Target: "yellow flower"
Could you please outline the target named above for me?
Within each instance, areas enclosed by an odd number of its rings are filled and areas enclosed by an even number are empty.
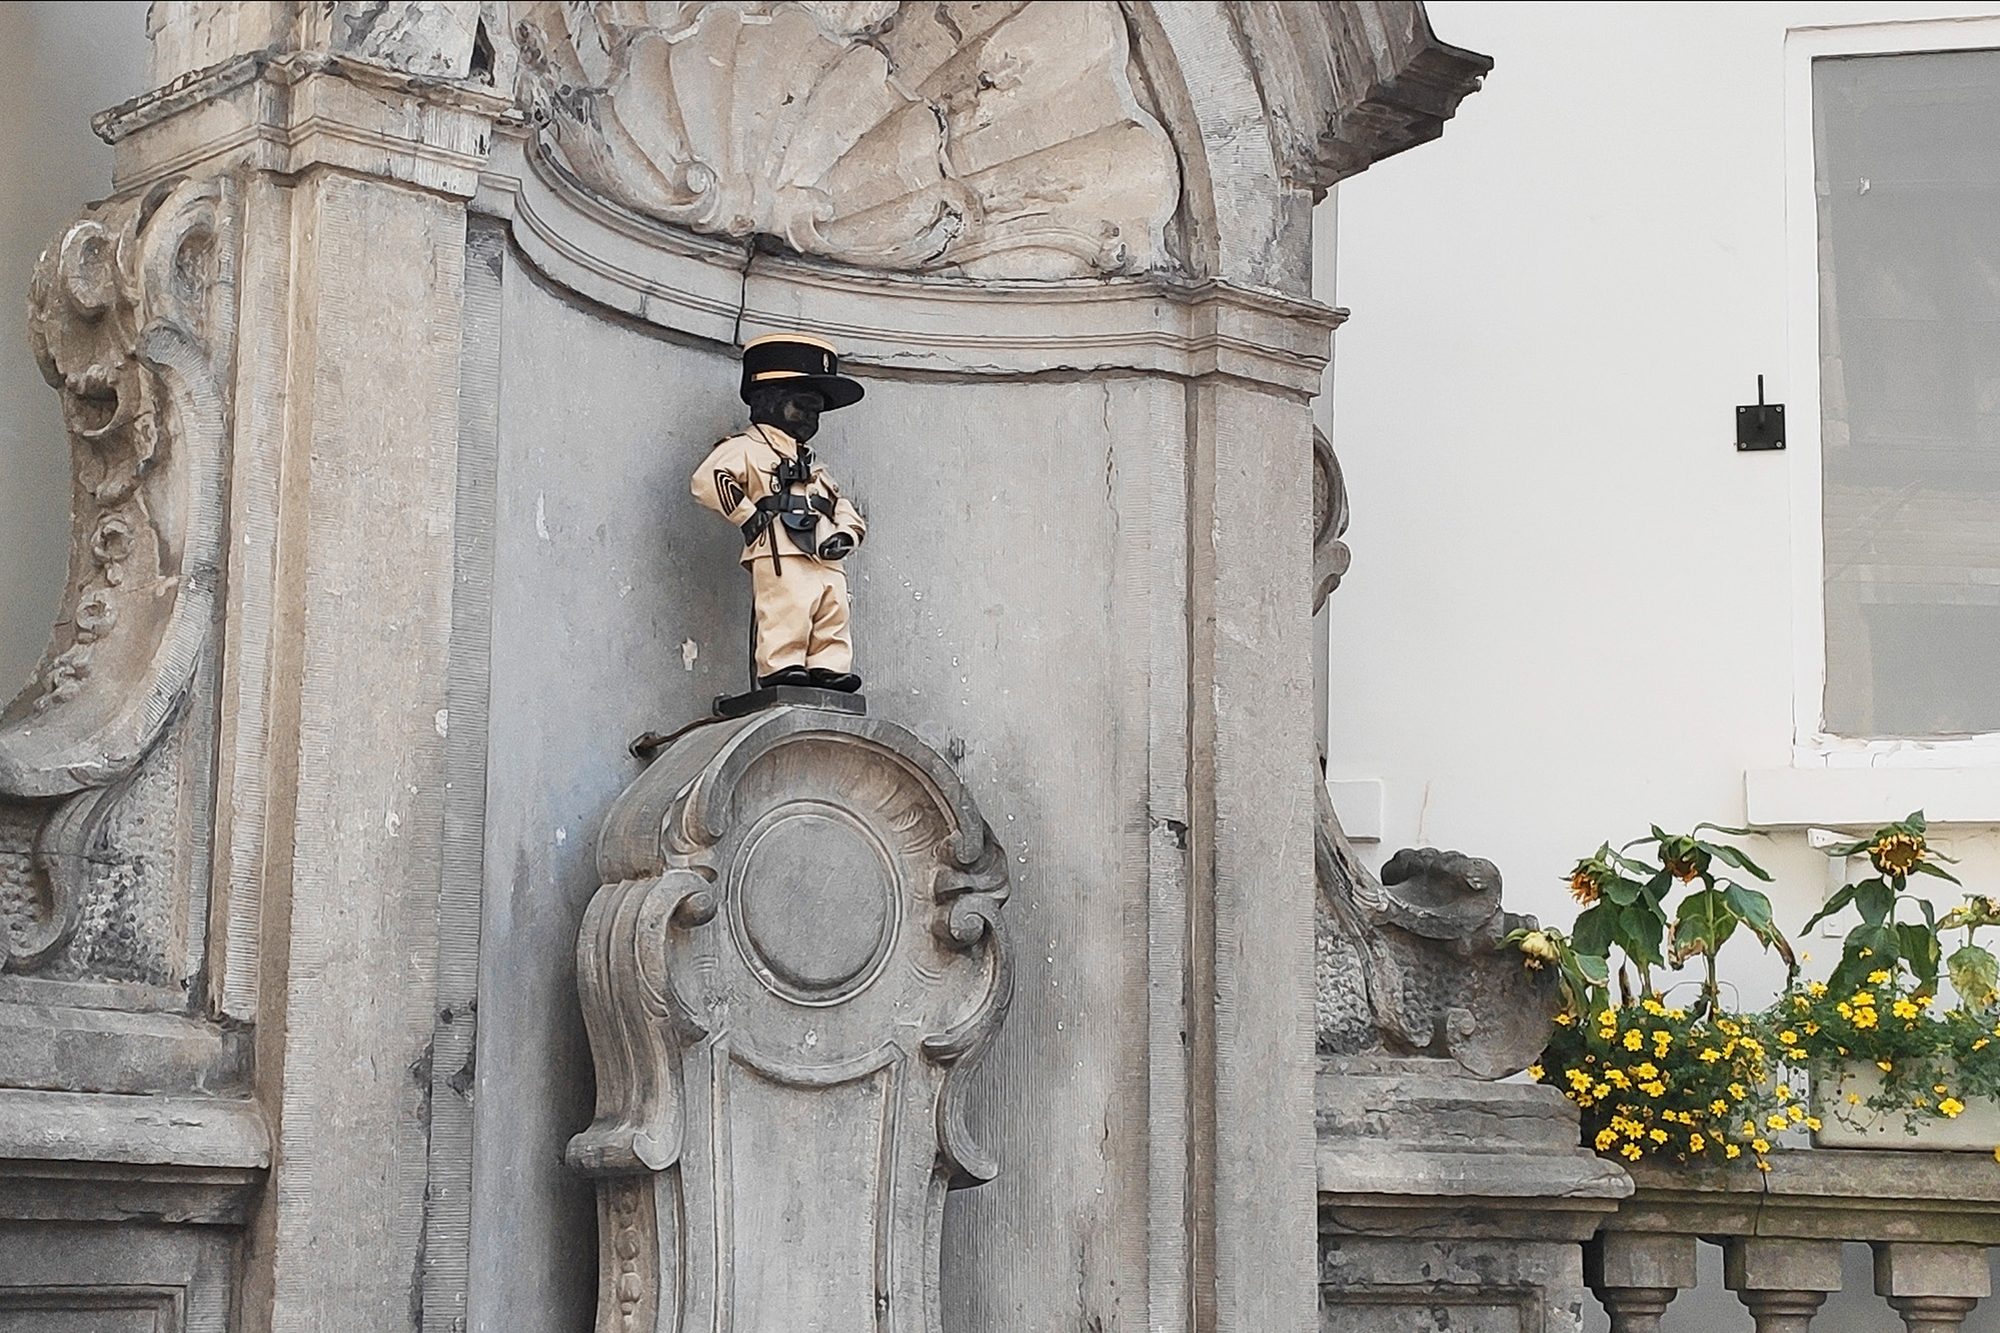
[[[1655,1128],[1650,1131],[1648,1136],[1655,1143],[1663,1144],[1667,1142],[1669,1138],[1668,1132],[1662,1129]]]
[[[1933,1091],[1939,1094],[1944,1094],[1948,1090],[1945,1084],[1933,1084]]]
[[[1873,1029],[1878,1026],[1877,1014],[1871,1009],[1862,1009],[1857,1011],[1853,1021],[1856,1027],[1864,1030]]]
[[[1722,1059],[1721,1053],[1711,1048],[1704,1048],[1699,1054],[1698,1058],[1705,1063],[1714,1063]]]
[[[1656,1097],[1661,1097],[1665,1095],[1666,1089],[1664,1082],[1658,1080],[1641,1084],[1641,1090],[1649,1096]]]
[[[1888,1060],[1879,1060],[1876,1062],[1878,1069],[1884,1072],[1893,1072],[1893,1063]]]
[[[1728,1159],[1735,1159],[1741,1155],[1741,1148],[1732,1142],[1725,1144],[1725,1154]],[[2000,1149],[1996,1149],[1996,1160],[2000,1160]]]
[[[1906,999],[1897,999],[1892,1006],[1892,1011],[1895,1017],[1906,1020],[1912,1020],[1916,1018],[1922,1013],[1922,1009],[1917,1005]]]
[[[1996,1161],[2000,1161],[2000,1147],[1996,1147],[1994,1150],[1994,1156]]]
[[[1815,1022],[1807,1022],[1804,1026],[1805,1033],[1809,1036],[1815,1035],[1820,1031],[1820,1026]]]
[[[1890,972],[1886,970],[1877,970],[1868,974],[1867,980],[1870,985],[1880,985],[1889,981],[1891,976]]]
[[[1622,1090],[1630,1088],[1630,1080],[1624,1071],[1614,1068],[1605,1070],[1604,1077],[1609,1084]]]
[[[1964,1104],[1954,1097],[1946,1097],[1938,1103],[1938,1111],[1948,1118],[1955,1118],[1961,1114],[1964,1109]]]
[[[1858,1105],[1862,1102],[1858,1094],[1850,1092],[1846,1096],[1846,1102],[1850,1105]]]
[[[1822,1123],[1820,1119],[1809,1115],[1804,1122],[1810,1131],[1817,1132],[1822,1128]]]
[[[1738,1101],[1746,1100],[1748,1093],[1741,1083],[1731,1083],[1728,1087],[1729,1095]]]
[[[1654,1016],[1662,1016],[1667,1012],[1665,1008],[1658,1000],[1649,997],[1642,1000],[1641,1007],[1647,1013]]]
[[[1783,1132],[1788,1126],[1787,1118],[1782,1114],[1773,1113],[1766,1117],[1766,1125],[1772,1132]]]
[[[1726,1114],[1728,1109],[1727,1103],[1720,1099],[1716,1099],[1709,1104],[1709,1112],[1713,1115],[1720,1116]]]
[[[1760,1157],[1756,1164],[1758,1169],[1763,1172],[1768,1172],[1772,1170],[1771,1164],[1766,1160]]]
[[[1612,1130],[1607,1128],[1600,1131],[1595,1137],[1594,1143],[1598,1152],[1607,1151],[1617,1142],[1617,1134]]]
[[[1651,1079],[1656,1077],[1659,1071],[1654,1064],[1649,1061],[1642,1062],[1634,1067],[1632,1073],[1642,1079]]]
[[[1797,1046],[1799,1039],[1798,1034],[1794,1031],[1790,1030],[1786,1030],[1779,1033],[1779,1038],[1782,1044],[1789,1046]]]
[[[1704,1136],[1698,1132],[1690,1133],[1689,1146],[1691,1151],[1697,1153],[1704,1151],[1706,1144]],[[2000,1151],[1995,1154],[2000,1157]]]
[[[1768,1141],[1762,1138],[1756,1138],[1751,1141],[1751,1147],[1753,1151],[1761,1155],[1770,1151],[1770,1145]]]
[[[1626,1031],[1623,1040],[1623,1045],[1626,1050],[1636,1052],[1642,1049],[1643,1041],[1642,1035],[1637,1029]]]
[[[1599,1100],[1606,1098],[1611,1090],[1608,1084],[1600,1083],[1592,1087],[1591,1092],[1592,1097]]]
[[[1554,1020],[1558,1026],[1567,1027],[1574,1025],[1575,1020],[1571,1014],[1566,1010],[1557,1014]]]
[[[1542,1065],[1538,1064],[1532,1064],[1526,1071],[1529,1078],[1534,1081],[1539,1082],[1543,1080],[1545,1071]]]
[[[1823,998],[1827,992],[1827,986],[1821,982],[1815,981],[1808,984],[1807,991],[1814,998]]]

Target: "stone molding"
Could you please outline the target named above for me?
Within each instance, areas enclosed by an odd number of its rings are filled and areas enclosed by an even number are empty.
[[[1278,166],[1287,179],[1308,188],[1317,202],[1332,185],[1388,157],[1438,137],[1464,97],[1476,91],[1494,63],[1490,57],[1441,42],[1432,34],[1423,5],[1400,0],[1299,3],[1295,0],[1232,0],[1230,7],[1243,34],[1268,115]]]
[[[314,50],[259,50],[195,71],[96,116],[92,128],[115,149],[114,185],[121,193],[139,189],[155,180],[186,172],[210,175],[238,168],[295,175],[320,166],[416,185],[458,197],[470,196],[487,159],[494,124],[518,118],[511,99],[465,82],[412,73],[365,59]]]
[[[1192,281],[1163,275],[1062,281],[974,281],[871,271],[759,253],[737,247],[646,219],[589,195],[562,167],[513,134],[502,135],[473,208],[510,220],[515,245],[543,276],[593,301],[654,325],[729,344],[770,330],[803,330],[834,340],[852,364],[881,370],[996,376],[1126,370],[1188,378],[1221,374],[1307,398],[1319,392],[1331,334],[1346,312],[1298,298],[1215,280]]]
[[[695,729],[660,755],[612,807],[599,842],[600,888],[578,935],[578,982],[597,1070],[597,1119],[568,1145],[569,1164],[600,1179],[600,1330],[708,1328],[718,1320],[778,1328],[813,1311],[817,1322],[938,1330],[937,1251],[946,1189],[983,1183],[1000,1169],[966,1125],[963,1076],[1002,1021],[1013,976],[998,912],[1007,895],[1007,858],[947,762],[898,725],[865,717],[785,707]],[[808,875],[824,883],[814,898],[795,898]]]

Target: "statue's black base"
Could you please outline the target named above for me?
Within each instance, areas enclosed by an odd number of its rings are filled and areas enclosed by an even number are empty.
[[[770,708],[788,705],[813,708],[856,715],[867,715],[866,697],[858,693],[843,692],[808,686],[775,685],[762,687],[743,694],[716,697],[713,707],[714,715],[724,718],[733,718]]]

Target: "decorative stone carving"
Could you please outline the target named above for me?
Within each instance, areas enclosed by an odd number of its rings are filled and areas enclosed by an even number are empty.
[[[1385,158],[1439,136],[1462,98],[1477,90],[1493,63],[1490,57],[1441,42],[1433,34],[1422,4],[1401,0],[1232,0],[1230,7],[1252,57],[1280,167],[1286,178],[1310,189],[1317,201],[1333,184]]]
[[[1380,880],[1367,872],[1348,846],[1323,782],[1318,782],[1319,814],[1316,843],[1320,898],[1317,915],[1317,1010],[1320,1050],[1343,1056],[1379,1050],[1397,1056],[1445,1057],[1480,1079],[1500,1078],[1525,1068],[1545,1047],[1559,997],[1553,976],[1524,968],[1519,952],[1500,945],[1507,933],[1536,923],[1501,909],[1501,876],[1491,862],[1431,848],[1399,851],[1384,867]]]
[[[841,3],[758,0],[754,3],[516,4],[521,100],[545,135],[544,144],[587,191],[650,217],[729,238],[768,237],[800,253],[876,268],[954,272],[984,278],[1051,278],[1141,272],[1166,265],[1163,233],[1179,202],[1180,178],[1174,150],[1133,71],[1130,41],[1121,7],[1106,0],[1065,3],[863,0]]]
[[[94,888],[105,910],[131,924],[149,915],[132,898],[156,889],[137,860],[114,856],[108,841],[113,816],[188,696],[213,623],[221,547],[224,408],[218,380],[227,361],[233,290],[221,241],[223,185],[167,182],[137,197],[105,203],[77,221],[40,257],[30,291],[30,335],[43,375],[61,396],[73,465],[71,561],[63,612],[30,685],[0,713],[0,941],[0,971],[41,966],[69,939]],[[171,825],[174,781],[149,788],[155,823]],[[120,979],[166,980],[137,962]]]
[[[1350,517],[1348,496],[1338,459],[1325,435],[1316,426],[1313,433],[1314,457],[1314,589],[1312,607],[1315,615],[1339,584],[1351,563],[1351,552],[1342,537],[1347,529]]]
[[[972,1138],[963,1113],[964,1073],[1001,1020],[1011,994],[1011,969],[998,914],[1007,893],[1006,857],[948,763],[899,726],[857,715],[786,707],[695,727],[663,751],[612,807],[598,847],[603,885],[588,907],[578,942],[578,981],[597,1071],[597,1119],[568,1145],[569,1164],[598,1177],[601,1265],[598,1332],[789,1328],[938,1330],[937,1252],[946,1189],[990,1180],[998,1167]]]

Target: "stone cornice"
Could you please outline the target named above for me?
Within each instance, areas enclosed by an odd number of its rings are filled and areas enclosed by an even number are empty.
[[[648,220],[599,199],[517,135],[502,135],[473,207],[509,220],[520,252],[548,279],[605,306],[649,323],[726,344],[779,328],[814,332],[836,341],[853,365],[968,377],[1128,371],[1191,377],[1222,375],[1305,397],[1319,392],[1331,334],[1346,312],[1292,296],[1213,279],[1193,281],[1162,275],[1112,279],[976,281],[851,268],[748,249]]]
[[[174,173],[211,174],[240,165],[290,175],[321,165],[391,179],[462,197],[471,195],[485,162],[494,124],[519,118],[509,98],[476,85],[407,73],[363,60],[311,51],[247,53],[194,72],[97,115],[92,128],[115,149],[114,186],[125,192]]]

